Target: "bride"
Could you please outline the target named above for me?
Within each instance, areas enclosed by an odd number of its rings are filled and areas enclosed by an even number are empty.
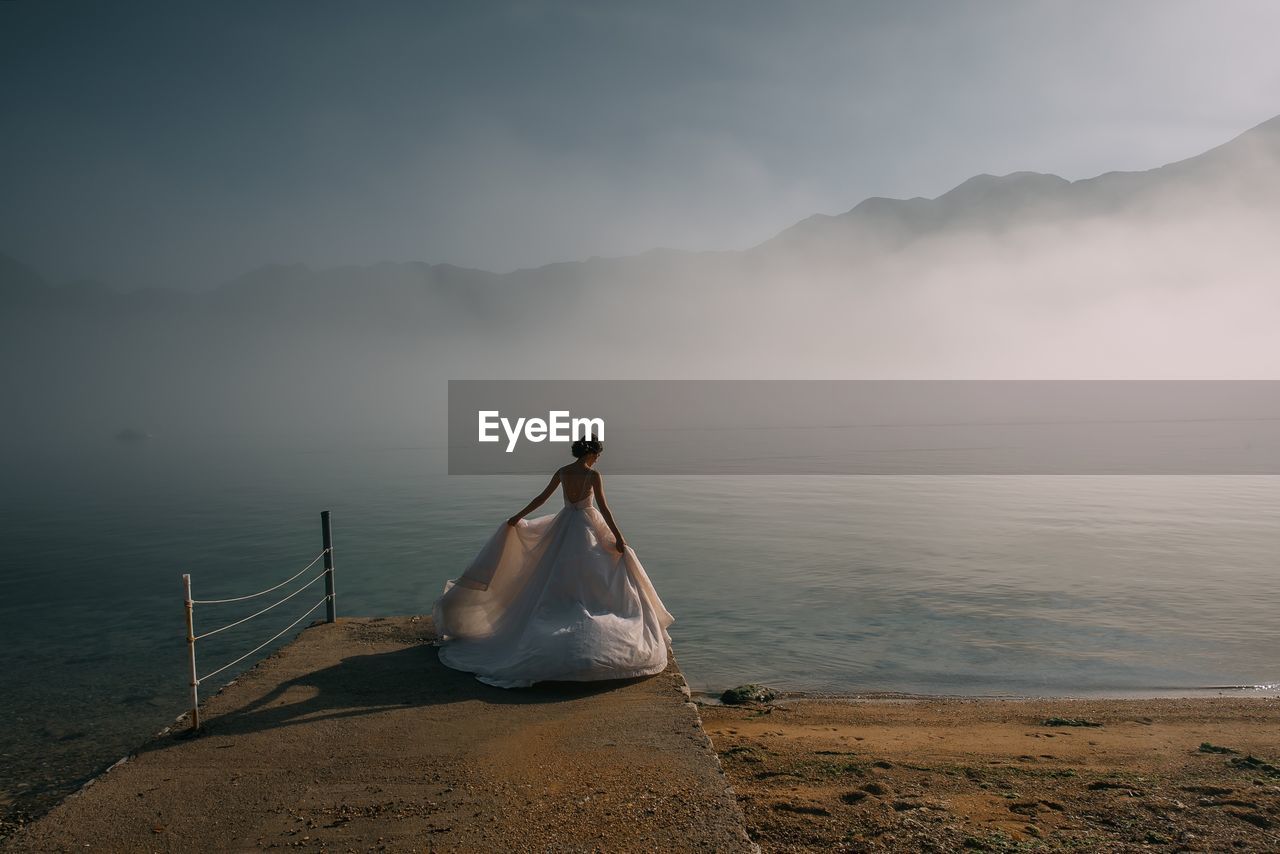
[[[504,688],[525,687],[546,680],[585,681],[631,678],[659,673],[667,666],[668,626],[673,622],[633,550],[626,543],[605,500],[602,477],[594,467],[603,449],[603,442],[589,438],[573,442],[572,451],[576,461],[557,470],[544,490],[494,533],[464,573],[446,586],[432,610],[440,640],[439,659],[450,668],[473,673],[482,682]],[[545,502],[559,486],[566,502],[560,512],[526,521],[524,517]]]

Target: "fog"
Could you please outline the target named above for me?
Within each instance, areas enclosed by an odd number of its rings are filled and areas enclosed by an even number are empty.
[[[1072,183],[1046,176],[978,177],[935,200],[871,200],[838,217],[814,217],[747,251],[698,253],[658,250],[633,257],[570,262],[502,275],[441,265],[395,264],[315,270],[299,265],[266,267],[208,292],[141,290],[121,294],[90,286],[53,284],[12,258],[0,265],[5,448],[10,456],[111,443],[125,427],[192,448],[210,442],[442,445],[447,379],[628,378],[783,379],[1280,379],[1280,346],[1274,334],[1280,306],[1273,273],[1280,265],[1280,122],[1274,120],[1207,154],[1169,167]]]
[[[264,4],[235,0],[199,7],[138,0],[132,4],[0,3],[0,116],[2,120],[0,249],[59,281],[89,278],[123,291],[141,287],[206,289],[270,262],[305,262],[316,268],[418,260],[502,271],[594,256],[633,255],[653,247],[743,250],[813,213],[836,213],[871,195],[934,197],[974,174],[1040,170],[1077,180],[1112,169],[1142,169],[1193,155],[1277,112],[1280,54],[1274,48],[1280,8],[1266,0],[1126,0],[1088,7],[1044,0],[948,2],[801,2],[798,6],[743,2],[588,4],[549,0],[471,4],[389,3],[376,11],[332,0]]]

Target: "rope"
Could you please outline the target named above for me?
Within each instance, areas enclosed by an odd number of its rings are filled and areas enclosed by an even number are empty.
[[[327,570],[310,580],[289,595],[259,611],[225,626],[195,636],[192,640],[200,640],[211,636],[244,623],[267,612],[291,599],[325,576]]]
[[[238,602],[258,597],[274,591],[288,584],[312,568],[330,549],[325,549],[300,571],[283,582],[265,590],[243,596],[223,599],[205,600],[191,600],[193,604],[220,604]]]
[[[198,685],[246,659],[279,638],[303,620],[329,599],[327,594],[314,605],[301,615],[298,619],[266,641],[235,660],[201,677],[197,677],[196,684]]]

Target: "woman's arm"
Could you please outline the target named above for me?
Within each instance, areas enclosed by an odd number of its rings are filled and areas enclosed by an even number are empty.
[[[555,490],[560,483],[560,474],[558,470],[552,477],[545,489],[528,503],[519,513],[509,518],[507,524],[513,527],[525,516],[543,504],[547,499]]]
[[[627,544],[617,526],[605,498],[602,476],[598,472],[592,471],[592,480],[599,509],[609,528],[615,537],[618,552],[623,552]]]

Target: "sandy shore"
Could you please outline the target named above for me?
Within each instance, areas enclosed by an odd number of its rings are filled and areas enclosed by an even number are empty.
[[[406,850],[483,850],[492,846],[601,850],[663,850],[675,837],[687,851],[745,849],[737,806],[751,838],[765,851],[1205,851],[1280,852],[1280,698],[1021,700],[788,698],[765,706],[701,706],[699,713],[739,802],[728,797],[676,672],[619,686],[548,686],[515,695],[440,667],[428,645],[430,622],[402,620],[349,620],[308,632],[209,702],[209,732],[197,740],[161,739],[1,847],[5,850],[189,850],[193,839],[216,840],[213,849],[267,847]]]
[[[745,812],[748,832],[764,851],[1223,851],[1280,852],[1280,700],[1273,698],[1200,698],[1144,700],[786,700],[767,707],[702,707],[701,715]]]

